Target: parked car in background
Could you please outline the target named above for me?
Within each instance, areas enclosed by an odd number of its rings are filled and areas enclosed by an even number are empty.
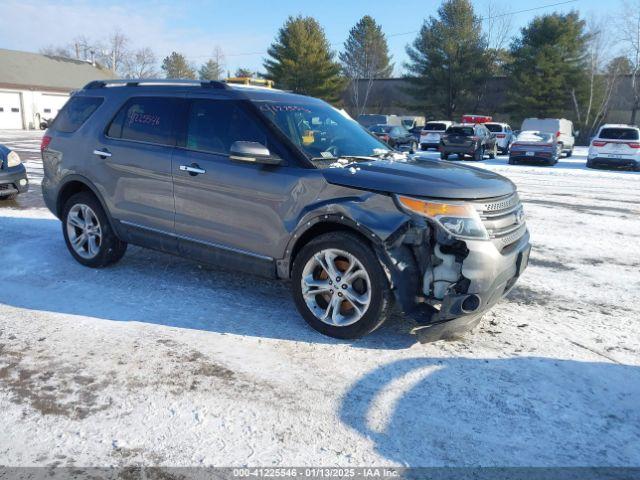
[[[548,132],[532,131],[522,131],[511,146],[508,164],[516,164],[524,161],[532,163],[543,163],[549,165],[556,165],[562,153],[562,148],[556,135]]]
[[[377,125],[403,125],[400,117],[396,115],[370,114],[362,114],[357,116],[357,122],[366,128],[368,128]]]
[[[377,125],[369,128],[370,132],[393,148],[398,149],[406,149],[413,153],[417,150],[417,142],[413,134],[403,127],[401,126],[381,125]]]
[[[474,327],[484,313],[512,289],[527,266],[531,246],[523,209],[514,184],[496,173],[428,159],[391,160],[395,156],[386,145],[322,100],[272,89],[211,82],[165,81],[160,85],[138,80],[112,81],[93,81],[69,100],[45,135],[41,146],[44,170],[42,192],[46,205],[62,222],[62,234],[71,257],[86,267],[99,268],[117,263],[130,243],[243,272],[289,281],[296,307],[311,327],[324,334],[339,338],[357,338],[377,329],[396,307],[425,326],[452,331]],[[309,135],[307,126],[312,124],[325,133]]]
[[[0,201],[14,199],[18,194],[26,192],[29,188],[29,184],[25,167],[22,163],[18,154],[0,143]]]
[[[487,153],[492,160],[497,156],[497,149],[496,140],[485,126],[481,124],[457,124],[449,127],[442,137],[440,146],[441,158],[447,160],[451,154],[456,154],[460,160],[469,155],[474,160],[481,161]]]
[[[425,124],[420,133],[419,141],[421,150],[427,150],[430,148],[439,149],[441,137],[445,132],[453,123],[453,122],[445,120],[446,121],[430,121]]]
[[[570,120],[564,119],[540,118],[526,118],[523,122],[520,130],[523,132],[528,131],[534,131],[551,133],[556,136],[557,140],[561,147],[562,152],[568,157],[572,156],[575,143],[575,138],[576,134],[573,128],[573,124]]]
[[[606,124],[599,128],[597,135],[592,140],[589,148],[586,167],[590,168],[603,167],[630,167],[640,172],[640,129],[636,126],[617,124]]]
[[[412,116],[404,115],[400,117],[402,125],[408,130],[411,131],[414,129],[423,127],[425,124],[425,116]]]
[[[508,124],[504,123],[488,122],[484,123],[485,127],[495,136],[498,150],[501,154],[505,154],[509,152],[509,148],[511,144],[514,140],[515,136],[511,128]]]

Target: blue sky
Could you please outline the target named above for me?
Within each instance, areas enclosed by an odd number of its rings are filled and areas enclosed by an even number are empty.
[[[310,15],[318,19],[325,29],[328,38],[336,50],[340,48],[353,24],[364,14],[372,15],[385,29],[398,74],[406,57],[404,47],[415,38],[416,34],[397,35],[419,29],[425,17],[436,14],[440,2],[427,0],[404,0],[393,2],[386,0],[313,0],[308,2],[276,0],[198,0],[186,2],[117,0],[95,2],[78,0],[68,1],[2,0],[0,4],[0,48],[34,51],[49,44],[66,44],[79,34],[98,39],[117,28],[132,39],[132,47],[151,46],[160,58],[175,50],[185,53],[190,60],[197,64],[204,62],[217,44],[226,53],[226,68],[232,71],[239,67],[247,67],[256,70],[261,69],[263,53],[288,15]],[[568,4],[511,16],[511,30],[513,35],[534,16],[544,12],[578,10],[585,16],[606,14],[607,6],[600,0],[579,0]],[[504,13],[557,3],[563,0],[508,1],[504,0],[473,0],[480,16],[486,12],[490,1]],[[621,0],[613,0],[614,5],[622,5]]]

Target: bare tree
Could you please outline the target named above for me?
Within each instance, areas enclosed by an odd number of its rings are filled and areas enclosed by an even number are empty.
[[[106,46],[102,51],[101,60],[114,74],[124,74],[130,53],[127,48],[130,42],[129,38],[116,29],[107,39]]]
[[[619,63],[610,63],[611,38],[606,35],[609,19],[601,16],[597,17],[593,16],[587,22],[587,33],[588,39],[586,52],[587,84],[586,95],[578,95],[575,88],[570,91],[577,122],[581,126],[583,139],[588,139],[607,115],[610,107],[612,93],[620,73]],[[583,98],[582,102],[578,101],[579,96]]]
[[[158,74],[155,68],[157,64],[157,58],[151,48],[145,47],[127,56],[125,63],[125,76],[128,78],[153,78],[159,75]]]
[[[617,20],[618,26],[620,45],[622,47],[624,54],[628,59],[631,65],[631,85],[633,100],[631,110],[630,123],[635,125],[638,110],[640,109],[640,0],[632,1],[624,1],[619,9],[620,15]]]

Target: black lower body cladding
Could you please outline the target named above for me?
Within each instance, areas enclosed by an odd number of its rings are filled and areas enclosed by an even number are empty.
[[[0,199],[12,198],[21,193],[28,191],[29,187],[29,183],[24,165],[20,164],[19,166],[4,169],[0,169]]]

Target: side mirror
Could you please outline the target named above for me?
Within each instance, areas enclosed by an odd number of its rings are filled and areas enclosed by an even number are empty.
[[[282,158],[272,155],[270,152],[265,146],[257,142],[243,141],[236,141],[231,145],[229,158],[233,161],[271,165],[279,165],[283,163]]]

